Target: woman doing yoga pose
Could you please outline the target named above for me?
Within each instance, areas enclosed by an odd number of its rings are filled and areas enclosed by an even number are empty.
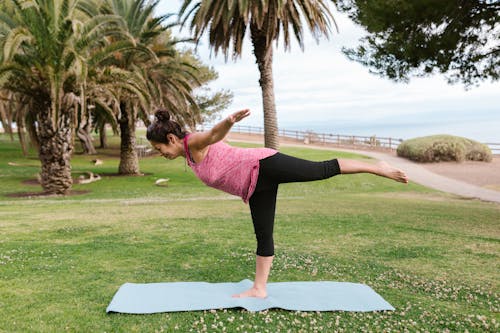
[[[389,178],[406,184],[408,180],[404,172],[384,162],[373,164],[347,159],[333,159],[321,162],[308,161],[283,154],[275,150],[266,148],[244,148],[232,147],[222,141],[233,125],[249,115],[250,111],[246,109],[232,114],[208,131],[188,133],[176,122],[170,118],[170,114],[164,110],[157,111],[155,115],[156,119],[147,129],[147,138],[155,149],[165,158],[172,159],[182,156],[197,176],[207,185],[240,197],[249,204],[257,242],[256,259],[256,273],[253,288],[233,297],[267,297],[266,286],[274,255],[273,231],[278,185],[283,183],[311,181],[325,179],[341,174],[368,173]]]

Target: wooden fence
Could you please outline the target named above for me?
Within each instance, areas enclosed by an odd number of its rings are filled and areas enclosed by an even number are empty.
[[[403,140],[389,137],[361,136],[336,134],[318,133],[311,131],[305,131],[281,129],[279,131],[279,136],[282,138],[308,144],[332,145],[339,146],[344,146],[348,147],[355,146],[358,148],[375,149],[383,149],[392,150],[397,148],[397,147]],[[263,135],[265,130],[261,127],[235,125],[230,132],[245,134],[254,134]]]
[[[488,146],[494,155],[500,155],[500,143],[483,143]]]

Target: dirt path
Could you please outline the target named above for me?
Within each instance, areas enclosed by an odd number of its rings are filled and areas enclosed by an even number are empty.
[[[500,157],[495,157],[491,163],[470,161],[462,163],[449,162],[422,164],[424,163],[416,163],[406,159],[396,156],[395,152],[370,151],[319,145],[308,145],[290,140],[282,140],[280,145],[285,146],[309,147],[317,149],[344,151],[359,153],[380,160],[384,160],[393,165],[405,171],[408,175],[411,181],[439,190],[450,193],[469,198],[475,198],[487,201],[500,202]],[[230,133],[228,139],[232,141],[240,141],[262,143],[263,141],[262,136],[234,133]]]

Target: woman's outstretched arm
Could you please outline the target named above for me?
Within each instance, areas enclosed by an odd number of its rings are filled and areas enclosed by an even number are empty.
[[[189,147],[200,151],[204,149],[208,146],[217,142],[223,139],[227,134],[230,130],[234,123],[238,122],[250,115],[250,109],[245,109],[236,112],[230,115],[226,118],[217,124],[211,129],[209,131],[193,133],[190,137],[189,142]]]

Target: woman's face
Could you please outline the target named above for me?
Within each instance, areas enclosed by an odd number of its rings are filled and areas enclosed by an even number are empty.
[[[151,141],[150,142],[153,148],[159,152],[162,156],[168,159],[172,160],[180,156],[184,156],[184,150],[182,140],[176,136],[172,134],[167,135],[168,144]]]

